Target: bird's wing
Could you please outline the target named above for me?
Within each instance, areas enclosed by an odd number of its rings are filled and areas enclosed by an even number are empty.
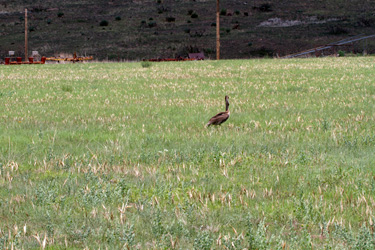
[[[211,118],[208,123],[208,124],[212,124],[221,123],[227,120],[229,116],[227,112],[221,112]]]
[[[210,119],[210,120],[216,118],[220,117],[226,114],[228,112],[221,112],[217,114]]]

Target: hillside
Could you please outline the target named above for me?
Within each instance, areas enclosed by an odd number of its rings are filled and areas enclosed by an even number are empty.
[[[118,0],[106,1],[93,0],[71,1],[67,0],[61,1],[10,1],[1,0],[0,5],[0,58],[4,58],[10,49],[16,51],[17,55],[23,56],[24,36],[24,9],[29,8],[29,53],[33,49],[46,56],[56,56],[60,54],[71,54],[75,51],[81,55],[92,55],[98,59],[123,60],[137,60],[149,58],[186,56],[188,52],[203,51],[207,57],[215,58],[215,43],[216,26],[215,20],[216,0],[168,0],[122,1]],[[283,55],[322,45],[360,34],[373,34],[375,25],[375,1],[363,1],[359,0],[347,1],[332,0],[307,2],[294,0],[288,1],[268,1],[255,0],[227,1],[221,0],[221,57],[226,59],[231,58],[244,58]],[[341,48],[343,50],[358,52],[365,50],[369,53],[375,53],[375,41],[373,39]]]

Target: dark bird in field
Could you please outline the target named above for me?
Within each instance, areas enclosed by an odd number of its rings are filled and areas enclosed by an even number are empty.
[[[225,96],[226,110],[227,111],[221,112],[212,117],[209,121],[206,126],[209,127],[211,125],[220,125],[226,121],[227,121],[230,115],[229,106],[229,97],[227,96]]]

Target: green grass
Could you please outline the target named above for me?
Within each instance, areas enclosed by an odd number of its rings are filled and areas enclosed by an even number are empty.
[[[100,63],[86,64],[3,66],[0,71],[0,205],[0,249],[38,249],[44,245],[46,249],[120,248],[143,249],[299,249],[372,249],[375,244],[374,228],[375,160],[374,105],[375,99],[375,65],[373,57],[293,60],[250,60],[153,63],[151,67],[143,67],[141,63],[104,64]],[[231,118],[220,127],[204,128],[210,117],[225,108],[224,95],[229,95]]]

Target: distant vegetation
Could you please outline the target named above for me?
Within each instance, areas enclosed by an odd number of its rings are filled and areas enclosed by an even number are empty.
[[[29,9],[29,26],[31,33],[29,39],[29,49],[39,51],[41,55],[52,56],[62,53],[92,55],[99,60],[108,58],[112,55],[124,60],[139,60],[153,58],[162,58],[187,57],[184,48],[190,46],[197,46],[201,52],[209,51],[205,58],[216,58],[216,1],[167,0],[133,1],[114,1],[110,2],[96,1],[75,1],[73,6],[67,1],[60,1],[53,4],[40,0],[25,3],[21,1],[13,1],[1,4],[0,23],[0,61],[4,58],[9,50],[16,51],[16,55],[23,56],[23,36],[19,36],[24,32],[23,13],[25,7]],[[221,1],[220,9],[221,47],[221,58],[249,58],[270,56],[270,53],[259,53],[263,48],[272,51],[272,56],[281,56],[327,44],[360,34],[373,34],[375,25],[375,5],[368,1],[355,0],[338,2],[334,0],[322,1],[269,1],[254,0],[250,1]],[[371,39],[366,42],[358,42],[340,49],[348,53],[371,54],[375,53],[375,39]],[[273,20],[279,20],[279,25],[265,25]],[[253,46],[247,46],[251,42]]]
[[[152,63],[148,61],[142,61],[141,64],[143,68],[148,68],[152,66]]]
[[[102,26],[108,26],[109,24],[110,23],[106,20],[102,20],[99,25]]]

